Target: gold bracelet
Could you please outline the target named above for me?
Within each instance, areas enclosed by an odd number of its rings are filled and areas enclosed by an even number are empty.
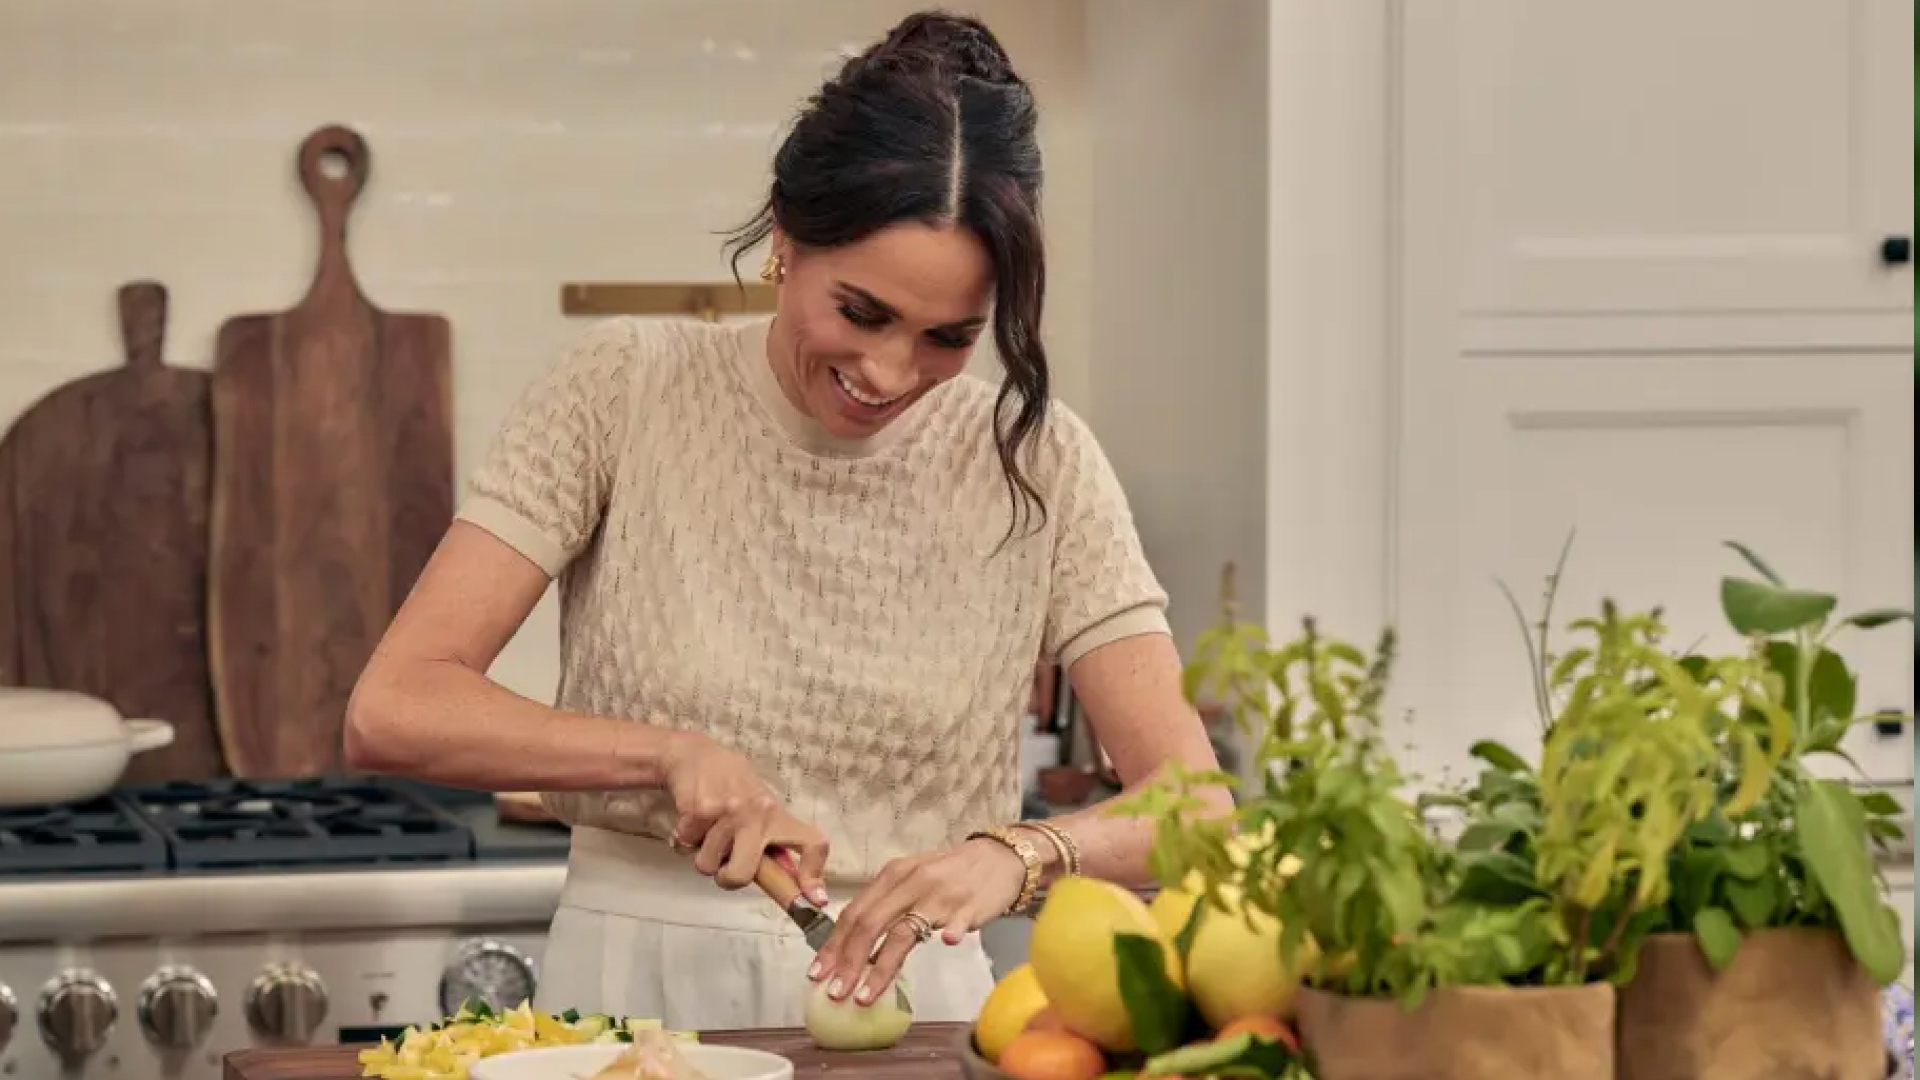
[[[971,833],[967,840],[985,839],[998,843],[1012,851],[1022,862],[1025,872],[1025,876],[1019,894],[1006,911],[1006,915],[1022,915],[1032,906],[1039,889],[1042,870],[1042,861],[1038,852],[1031,843],[1007,828],[995,828]]]
[[[1059,853],[1062,865],[1062,876],[1078,876],[1081,872],[1081,856],[1076,842],[1064,830],[1050,822],[1034,820],[1020,822],[1015,828],[1025,828],[1039,833],[1048,839]]]

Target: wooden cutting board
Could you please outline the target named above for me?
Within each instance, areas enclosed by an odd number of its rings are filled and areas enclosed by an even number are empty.
[[[176,727],[173,745],[133,757],[127,780],[202,779],[223,773],[212,700],[205,635],[210,451],[209,374],[162,364],[168,293],[158,282],[124,284],[117,295],[126,364],[64,384],[23,413],[0,443],[0,684],[80,691],[109,701],[125,716],[164,719]]]
[[[804,1031],[789,1029],[700,1033],[701,1042],[761,1049],[786,1057],[795,1066],[795,1080],[963,1080],[958,1048],[968,1025],[953,1023],[917,1023],[898,1045],[882,1051],[836,1052],[817,1049]],[[360,1075],[357,1047],[329,1047],[239,1050],[225,1056],[223,1080],[353,1080]]]
[[[451,521],[454,492],[449,327],[443,316],[383,313],[363,295],[349,264],[345,242],[349,210],[369,178],[370,152],[357,132],[333,125],[310,134],[297,153],[298,176],[317,209],[320,235],[317,271],[306,297],[288,312],[239,316],[224,324],[218,337],[212,387],[215,445],[210,564],[211,661],[226,760],[238,776],[300,777],[340,771],[342,718],[352,687],[383,632]]]

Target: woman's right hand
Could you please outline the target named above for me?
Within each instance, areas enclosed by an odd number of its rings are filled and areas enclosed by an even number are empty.
[[[703,734],[680,731],[664,758],[666,784],[678,816],[671,841],[678,849],[697,849],[693,865],[725,889],[739,889],[753,882],[764,853],[771,847],[785,848],[797,856],[799,887],[816,905],[828,902],[824,878],[829,845],[823,833],[787,812],[747,758]]]

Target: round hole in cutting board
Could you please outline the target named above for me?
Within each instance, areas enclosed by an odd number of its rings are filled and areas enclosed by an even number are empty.
[[[347,156],[338,150],[324,152],[318,162],[320,174],[330,180],[340,180],[346,177],[350,171]]]

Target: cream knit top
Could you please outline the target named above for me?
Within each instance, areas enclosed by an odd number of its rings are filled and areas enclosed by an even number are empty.
[[[1047,501],[1045,527],[998,550],[1012,513],[991,435],[996,387],[966,375],[935,388],[871,440],[839,441],[793,406],[779,388],[765,352],[770,318],[726,325],[620,319],[597,324],[522,396],[475,476],[459,517],[493,534],[559,579],[562,607],[560,709],[698,730],[748,757],[786,807],[830,837],[830,877],[865,881],[891,858],[959,843],[969,832],[1018,818],[1018,738],[1036,660],[1047,654],[1070,664],[1097,646],[1125,636],[1166,631],[1165,594],[1148,565],[1117,479],[1085,424],[1056,401],[1034,447],[1028,473]],[[572,824],[664,838],[675,820],[664,792],[546,795],[547,806]]]

